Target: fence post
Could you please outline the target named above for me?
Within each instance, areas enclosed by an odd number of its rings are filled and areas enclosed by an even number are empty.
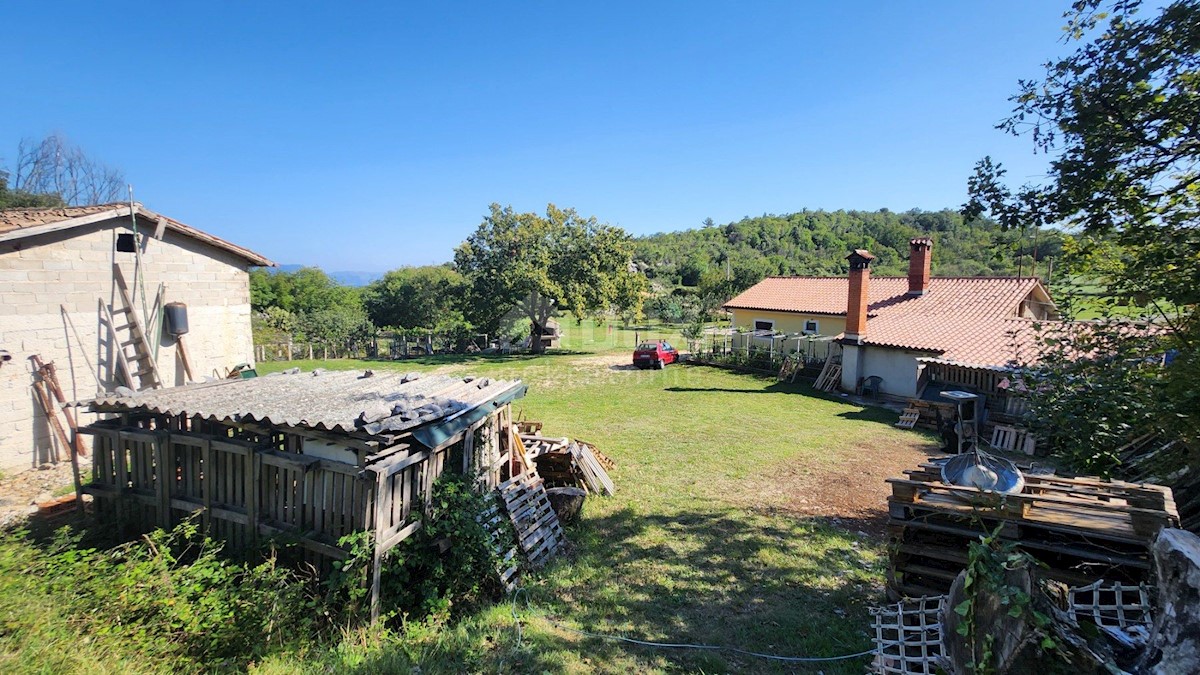
[[[293,360],[293,346],[290,339],[286,346],[287,361]]]

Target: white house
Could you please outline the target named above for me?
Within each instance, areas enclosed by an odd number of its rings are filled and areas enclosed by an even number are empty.
[[[1036,358],[1034,322],[1059,319],[1058,312],[1045,286],[1035,277],[931,277],[932,241],[926,237],[911,240],[908,277],[871,277],[870,266],[875,257],[863,249],[849,254],[850,271],[847,277],[772,277],[762,281],[723,305],[732,312],[734,325],[752,332],[811,332],[838,337],[842,347],[842,389],[853,392],[867,377],[879,377],[881,392],[900,397],[918,396],[926,364],[938,364],[961,369],[998,370],[1012,362]]]

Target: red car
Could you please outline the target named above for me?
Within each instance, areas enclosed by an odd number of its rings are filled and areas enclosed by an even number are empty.
[[[654,342],[643,342],[638,345],[633,355],[633,365],[639,368],[653,367],[660,370],[667,364],[679,361],[679,355],[676,349],[663,340]]]

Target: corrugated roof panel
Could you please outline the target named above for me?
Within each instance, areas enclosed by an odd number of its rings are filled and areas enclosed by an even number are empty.
[[[518,386],[521,382],[480,378],[377,372],[367,377],[363,371],[313,371],[293,374],[276,374],[245,380],[230,380],[139,392],[129,395],[111,393],[82,403],[94,409],[116,409],[172,415],[184,414],[222,421],[301,427],[345,433],[365,431],[374,435],[384,432],[391,434],[449,417],[477,407]]]

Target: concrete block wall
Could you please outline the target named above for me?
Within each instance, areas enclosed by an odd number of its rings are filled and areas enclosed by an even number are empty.
[[[131,231],[126,220],[122,219],[0,244],[0,349],[7,350],[13,359],[0,366],[0,470],[10,472],[34,467],[50,460],[58,443],[32,392],[33,368],[29,356],[36,354],[54,363],[67,398],[84,399],[122,383],[113,355],[113,345],[98,304],[122,305],[113,274],[113,263],[119,264],[132,291],[135,277],[135,254],[115,251],[116,234]],[[165,284],[165,302],[187,303],[190,331],[184,338],[194,377],[222,376],[231,365],[254,360],[250,320],[248,261],[223,250],[167,230],[162,241],[145,236],[141,262],[147,306],[152,308],[159,283]],[[184,371],[175,341],[164,330],[158,341],[158,370],[167,387],[185,383]],[[146,325],[139,288],[133,300],[138,315]],[[142,232],[153,232],[153,224],[139,225]],[[60,458],[69,458],[65,448],[58,448]]]

